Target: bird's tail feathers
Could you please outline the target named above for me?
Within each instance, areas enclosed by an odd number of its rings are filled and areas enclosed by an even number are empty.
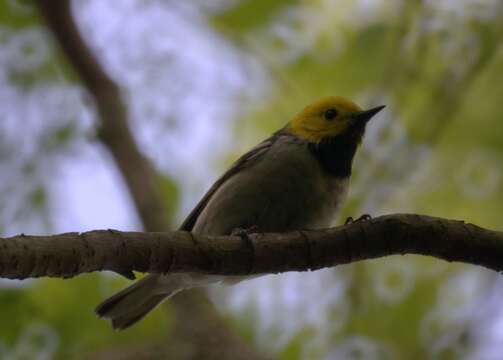
[[[173,274],[168,276],[152,275],[147,276],[115,294],[101,303],[95,310],[96,314],[100,317],[110,319],[114,329],[121,330],[126,328],[132,325],[141,319],[163,301],[183,289],[191,287],[187,282],[187,277],[180,274]]]

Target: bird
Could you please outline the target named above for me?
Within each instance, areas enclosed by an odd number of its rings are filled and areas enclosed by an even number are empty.
[[[187,217],[178,229],[204,235],[227,235],[254,232],[285,232],[306,229],[319,229],[331,226],[347,195],[354,156],[362,141],[368,121],[386,106],[378,106],[364,111],[351,100],[338,96],[326,96],[308,105],[296,115],[282,128],[244,154],[214,183]],[[163,301],[183,290],[219,282],[234,284],[250,277],[230,277],[189,273],[173,273],[169,274],[150,274],[102,302],[95,311],[99,317],[111,320],[113,329],[122,330],[136,323]]]

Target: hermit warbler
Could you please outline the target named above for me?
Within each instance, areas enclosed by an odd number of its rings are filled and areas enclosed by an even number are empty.
[[[331,225],[346,196],[354,155],[362,140],[367,122],[385,106],[380,106],[364,111],[354,103],[341,97],[332,96],[323,98],[307,106],[283,128],[239,158],[211,187],[181,225],[180,230],[191,231],[195,233],[215,235],[227,235],[238,229],[253,228],[261,232],[283,232],[301,229],[314,229],[327,227]],[[232,283],[246,278],[179,273],[164,275],[149,275],[106,300],[96,308],[96,312],[101,317],[111,319],[114,329],[124,329],[137,322],[161,302],[181,290],[221,281]]]

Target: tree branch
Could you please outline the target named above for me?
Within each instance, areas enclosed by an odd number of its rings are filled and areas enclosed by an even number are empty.
[[[244,275],[313,270],[396,254],[417,254],[433,256],[448,261],[457,261],[483,266],[496,271],[503,271],[503,233],[486,229],[459,221],[412,214],[397,214],[378,217],[367,222],[360,222],[330,229],[313,231],[309,230],[280,234],[251,234],[247,242],[236,236],[204,236],[181,231],[160,233],[124,232],[112,230],[101,230],[82,233],[69,233],[51,236],[34,236],[20,235],[0,240],[0,277],[20,279],[45,276],[56,277],[70,277],[87,272],[108,270],[118,272],[138,271],[154,273],[191,272],[226,275]]]
[[[67,0],[37,0],[39,9],[71,64],[93,97],[95,102],[100,121],[99,136],[103,143],[112,155],[124,178],[146,230],[151,231],[167,230],[169,223],[169,216],[166,208],[162,203],[155,172],[150,163],[140,152],[128,127],[128,116],[126,107],[122,100],[120,88],[105,72],[84,41],[71,14],[71,2]]]

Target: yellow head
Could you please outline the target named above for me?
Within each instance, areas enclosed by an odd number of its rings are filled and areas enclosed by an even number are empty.
[[[317,143],[325,139],[334,137],[344,133],[351,129],[355,129],[363,135],[365,125],[369,119],[385,106],[380,106],[363,112],[360,107],[351,101],[341,97],[335,96],[331,96],[322,98],[306,107],[291,120],[286,127],[286,130],[295,135],[310,142]]]

